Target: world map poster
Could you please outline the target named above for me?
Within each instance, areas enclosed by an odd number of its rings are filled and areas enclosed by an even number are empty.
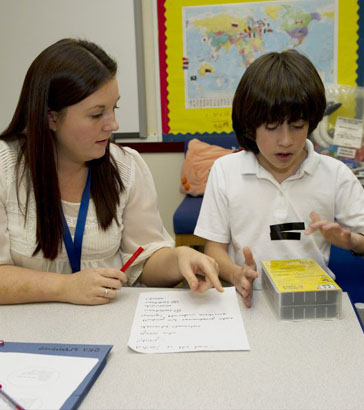
[[[335,0],[320,0],[320,6],[317,7],[318,0],[303,0],[293,3],[289,2],[234,4],[219,6],[184,7],[182,17],[185,64],[184,76],[185,100],[186,108],[220,107],[231,106],[233,96],[242,75],[251,62],[268,51],[281,51],[294,48],[308,55],[325,82],[336,82],[336,42],[335,17],[337,13],[337,6]],[[316,42],[318,38],[325,41]]]
[[[161,71],[161,92],[163,109],[162,129],[165,140],[177,140],[185,134],[220,133],[232,133],[231,106],[235,90],[246,68],[258,57],[268,52],[295,49],[309,57],[320,74],[324,83],[334,83],[355,84],[358,8],[356,1],[346,0],[345,13],[338,0],[301,0],[279,1],[231,1],[227,2],[210,0],[164,0],[159,8],[159,17],[163,19],[165,29],[162,38],[161,70],[165,72],[164,79]],[[339,61],[343,37],[351,40],[345,43],[345,70]],[[349,24],[343,26],[344,21]]]

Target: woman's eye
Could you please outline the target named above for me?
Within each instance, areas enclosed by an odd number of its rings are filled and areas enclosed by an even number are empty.
[[[90,116],[94,119],[97,119],[101,117],[103,114],[104,113],[99,113],[95,114],[93,114]]]
[[[116,110],[114,109],[119,109],[119,106],[115,105],[113,108],[114,112]]]

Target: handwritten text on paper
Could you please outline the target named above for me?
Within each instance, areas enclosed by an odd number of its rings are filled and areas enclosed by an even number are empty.
[[[225,288],[224,293],[218,293],[214,288],[202,294],[186,290],[151,292],[145,292],[140,294],[129,341],[129,347],[136,351],[146,353],[158,353],[198,351],[233,350],[250,350],[245,331],[237,298],[235,288]]]

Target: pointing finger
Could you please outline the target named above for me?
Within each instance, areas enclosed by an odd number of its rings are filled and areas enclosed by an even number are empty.
[[[245,264],[251,266],[249,267],[253,267],[254,271],[256,269],[256,265],[255,261],[253,257],[253,255],[249,247],[244,247],[243,250],[243,252],[245,260]]]
[[[311,219],[312,222],[314,223],[320,221],[320,217],[319,214],[314,211],[312,211],[309,215]]]
[[[311,219],[312,223],[310,225],[304,232],[305,235],[309,235],[315,231],[315,230],[319,227],[314,225],[320,221],[320,217],[319,214],[313,211],[309,214],[309,215]]]

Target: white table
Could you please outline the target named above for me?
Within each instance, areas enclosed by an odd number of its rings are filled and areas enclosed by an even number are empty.
[[[92,307],[53,303],[6,306],[0,306],[0,339],[23,342],[114,344],[106,366],[82,403],[80,409],[250,409],[356,409],[364,409],[364,336],[347,295],[343,293],[343,316],[341,320],[323,321],[283,322],[276,319],[261,292],[255,292],[251,310],[244,307],[240,296],[238,297],[251,351],[231,352],[207,352],[147,355],[134,352],[126,347],[140,291],[153,291],[157,289],[135,288],[126,288],[121,290],[118,300],[108,305]]]

